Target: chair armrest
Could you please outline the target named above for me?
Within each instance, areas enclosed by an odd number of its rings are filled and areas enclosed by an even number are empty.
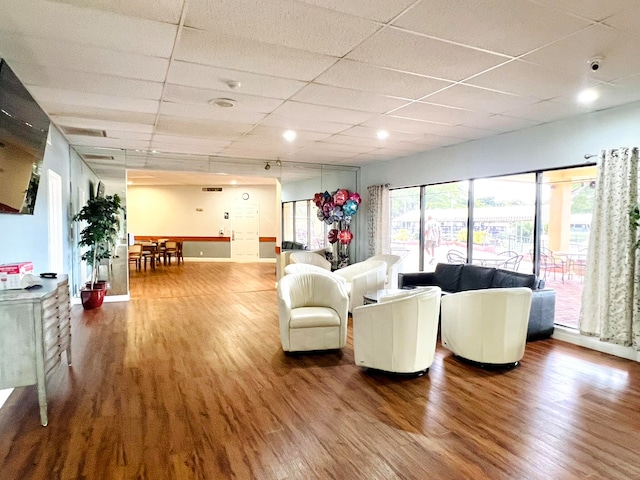
[[[414,272],[410,273],[398,273],[398,288],[404,288],[414,286],[437,286],[434,272]]]
[[[531,341],[550,337],[553,333],[554,329],[555,311],[556,291],[552,289],[542,289],[532,291],[532,301],[527,334],[527,341]]]

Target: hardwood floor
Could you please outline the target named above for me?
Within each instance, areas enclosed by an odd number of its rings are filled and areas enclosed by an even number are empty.
[[[400,378],[364,370],[354,364],[351,336],[343,351],[284,356],[279,342],[274,264],[189,263],[145,272],[133,272],[131,282],[132,302],[104,304],[100,310],[84,312],[81,307],[73,307],[73,366],[55,368],[48,380],[49,427],[40,427],[35,387],[17,388],[0,412],[0,476],[1,480],[52,479],[432,479],[640,479],[640,364],[552,340],[530,343],[519,368],[503,372],[486,371],[460,361],[439,347],[430,373],[420,378]]]

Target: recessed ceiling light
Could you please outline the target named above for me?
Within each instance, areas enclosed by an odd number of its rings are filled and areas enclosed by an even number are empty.
[[[283,137],[289,142],[293,142],[296,138],[297,137],[297,133],[295,131],[291,130],[288,130],[283,133]]]
[[[389,133],[385,130],[379,130],[376,134],[377,138],[381,140],[383,140],[389,137]]]
[[[588,104],[593,102],[597,99],[599,98],[599,94],[597,90],[593,89],[585,89],[579,93],[578,97],[577,97],[579,102],[584,104]]]
[[[230,108],[235,106],[237,102],[236,100],[228,98],[215,98],[211,100],[208,103],[222,108]]]

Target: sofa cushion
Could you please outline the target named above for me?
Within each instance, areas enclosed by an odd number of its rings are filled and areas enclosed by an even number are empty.
[[[492,280],[492,288],[528,287],[534,291],[537,287],[537,280],[535,275],[516,272],[499,269],[497,269]]]
[[[460,276],[460,281],[458,291],[473,290],[484,289],[491,288],[493,279],[496,269],[494,268],[465,264]]]
[[[438,263],[434,272],[434,276],[436,283],[443,291],[450,292],[455,292],[459,291],[459,286],[460,278],[464,265],[460,264],[454,264]]]

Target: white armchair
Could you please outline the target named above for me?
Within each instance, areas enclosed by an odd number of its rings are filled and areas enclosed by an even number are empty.
[[[432,364],[435,356],[441,293],[440,287],[426,287],[404,292],[381,298],[378,303],[358,307],[353,310],[353,337],[355,361],[357,365],[390,372],[407,374],[424,373]]]
[[[305,351],[335,349],[343,348],[346,344],[348,315],[348,297],[344,285],[330,274],[320,273],[299,273],[286,275],[280,279],[277,289],[281,343],[284,351]]]
[[[355,263],[346,267],[337,270],[333,272],[334,275],[343,277],[346,282],[347,290],[349,294],[349,311],[353,312],[354,307],[355,308],[364,304],[363,297],[364,293],[383,289],[387,268],[386,262],[381,261],[372,260]]]
[[[489,365],[516,366],[524,355],[532,295],[531,289],[522,287],[462,291],[444,296],[441,301],[441,341],[443,346],[458,356],[477,363]]]
[[[367,261],[383,261],[387,264],[387,269],[384,287],[386,289],[394,289],[398,288],[398,277],[402,264],[402,259],[399,255],[387,254],[378,254],[380,255],[375,255],[367,259]]]
[[[321,267],[327,270],[331,271],[331,263],[322,256],[320,254],[306,251],[295,251],[290,254],[290,262],[295,264],[296,263],[309,264]]]

